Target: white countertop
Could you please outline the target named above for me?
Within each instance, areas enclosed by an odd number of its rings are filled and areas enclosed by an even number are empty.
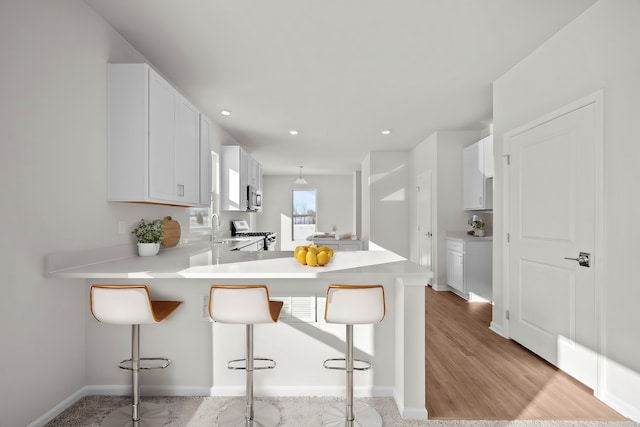
[[[454,239],[468,241],[492,241],[494,236],[487,236],[481,237],[470,235],[465,231],[447,231],[445,235],[447,239]]]
[[[336,252],[330,263],[322,267],[311,267],[299,264],[294,258],[292,251],[267,251],[253,252],[231,251],[225,248],[207,243],[200,243],[180,247],[164,249],[156,256],[148,257],[131,256],[74,266],[71,261],[66,268],[50,269],[45,273],[52,277],[97,279],[114,278],[260,278],[343,278],[347,275],[382,277],[431,278],[433,273],[428,269],[420,266],[392,252],[386,251],[364,251]]]

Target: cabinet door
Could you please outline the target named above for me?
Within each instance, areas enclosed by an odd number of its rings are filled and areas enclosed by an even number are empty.
[[[151,199],[171,202],[176,200],[175,138],[176,130],[176,106],[179,94],[160,76],[150,69],[149,80],[149,195]]]
[[[248,156],[247,160],[248,168],[248,184],[257,188],[256,181],[257,183],[256,168],[257,163],[255,160],[252,156]]]
[[[255,174],[256,176],[256,182],[255,186],[261,191],[262,191],[262,167],[260,163],[256,162]]]
[[[249,170],[249,161],[250,157],[244,149],[240,148],[239,152],[240,158],[240,186],[238,190],[239,197],[240,211],[246,211],[248,206],[248,195],[247,191]]]
[[[199,159],[200,146],[199,133],[199,111],[185,99],[179,96],[177,108],[177,123],[175,145],[175,182],[176,200],[183,203],[193,205],[199,204],[200,196],[200,186],[199,172],[200,168]]]
[[[484,208],[484,154],[482,150],[482,144],[476,143],[466,147],[463,151],[463,185],[464,209],[471,210]]]
[[[494,169],[493,146],[493,137],[491,134],[482,140],[482,148],[484,159],[484,178],[493,178],[494,174]]]
[[[461,292],[465,293],[464,286],[464,257],[462,253],[458,252],[448,251],[447,254],[447,285]]]
[[[231,211],[245,211],[247,208],[247,168],[248,154],[239,146],[228,146],[226,145],[221,147],[222,151],[221,176],[220,177],[221,186],[220,190],[221,194],[221,209]]]
[[[200,113],[200,197],[199,204],[202,206],[209,206],[211,203],[211,192],[216,190],[211,188],[212,186],[212,176],[213,170],[211,149],[210,145],[212,126],[212,122],[207,117]]]

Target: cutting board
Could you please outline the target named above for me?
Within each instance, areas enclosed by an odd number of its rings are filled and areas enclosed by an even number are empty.
[[[161,242],[164,247],[173,247],[177,245],[180,240],[181,231],[180,229],[180,225],[177,221],[173,220],[171,216],[166,216],[163,220],[163,237]]]

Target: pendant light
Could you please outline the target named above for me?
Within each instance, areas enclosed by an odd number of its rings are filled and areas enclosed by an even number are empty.
[[[302,177],[302,170],[303,166],[299,166],[300,170],[300,172],[299,177],[293,182],[294,184],[305,185],[309,183]]]

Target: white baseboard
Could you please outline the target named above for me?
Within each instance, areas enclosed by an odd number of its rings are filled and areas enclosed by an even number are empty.
[[[596,396],[606,404],[624,416],[629,418],[640,423],[640,394],[637,393],[640,388],[640,373],[624,365],[606,357],[602,357],[600,383]]]
[[[29,427],[42,427],[46,425],[46,424],[83,397],[89,395],[86,391],[87,387],[83,387],[68,397],[31,423],[26,426]]]
[[[42,427],[61,413],[85,396],[98,395],[126,396],[131,394],[131,385],[91,385],[83,387],[66,398],[44,414],[28,425],[27,427]],[[141,396],[210,396],[210,387],[198,386],[141,386]]]
[[[394,391],[393,395],[394,401],[402,418],[409,420],[428,420],[428,413],[426,407],[415,408],[409,407],[404,407],[403,403],[395,391]]]
[[[503,327],[495,323],[492,321],[490,324],[489,329],[495,333],[503,337],[504,338],[508,338],[506,337],[505,337]]]
[[[441,291],[450,291],[451,289],[449,286],[445,285],[440,285],[436,283],[436,284],[429,285],[431,286],[433,290],[440,292]]]

